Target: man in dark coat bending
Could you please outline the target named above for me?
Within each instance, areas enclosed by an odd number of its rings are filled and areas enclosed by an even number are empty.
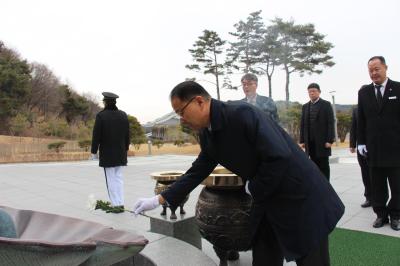
[[[148,198],[140,198],[136,203],[133,210],[136,214],[153,209],[165,202],[177,207],[184,197],[197,186],[211,173],[218,163],[239,176],[246,182],[246,191],[254,198],[250,216],[252,236],[253,265],[283,265],[284,258],[288,261],[296,261],[297,265],[329,265],[328,235],[335,227],[344,212],[344,206],[332,187],[316,166],[282,128],[256,107],[242,102],[233,102],[225,103],[211,98],[202,86],[192,81],[187,81],[177,85],[170,93],[172,107],[181,118],[182,122],[199,131],[201,151],[189,170],[167,190],[154,197]]]

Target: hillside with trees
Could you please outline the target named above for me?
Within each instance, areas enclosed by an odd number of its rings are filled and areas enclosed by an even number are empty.
[[[70,85],[62,83],[58,77],[45,65],[37,62],[30,62],[22,57],[18,52],[8,47],[0,40],[0,135],[5,135],[25,137],[63,139],[89,143],[96,114],[102,109],[96,101],[96,97],[90,94],[78,94]],[[130,116],[131,128],[135,128],[132,138],[132,143],[144,142],[144,133],[135,117]]]
[[[24,59],[15,51],[6,47],[0,40],[0,134],[5,135],[23,136],[44,137],[57,137],[70,139],[89,138],[91,133],[91,127],[96,114],[102,109],[94,100],[84,95],[80,95],[72,88],[68,84],[63,84],[47,66],[39,63],[31,63]]]

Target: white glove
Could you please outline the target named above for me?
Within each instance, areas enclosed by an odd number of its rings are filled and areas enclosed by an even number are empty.
[[[91,157],[90,155],[89,160],[97,160],[98,158],[97,154],[91,154]]]
[[[133,213],[136,215],[145,211],[151,210],[156,208],[160,205],[159,201],[159,197],[157,194],[156,196],[149,198],[139,198],[137,202],[135,204],[133,208]]]
[[[248,187],[249,186],[249,182],[247,179],[245,186],[245,192],[251,196],[252,196],[250,191]]]
[[[357,147],[358,151],[362,156],[366,156],[367,154],[367,150],[366,145],[358,145]]]

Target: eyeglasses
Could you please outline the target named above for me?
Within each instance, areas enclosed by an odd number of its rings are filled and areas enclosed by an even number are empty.
[[[255,85],[253,84],[257,84],[257,82],[253,81],[243,81],[242,84],[243,87]]]
[[[179,111],[179,109],[175,111],[177,115],[178,114],[181,118],[184,114],[184,111],[187,107],[196,97],[195,95],[194,97],[192,97]]]

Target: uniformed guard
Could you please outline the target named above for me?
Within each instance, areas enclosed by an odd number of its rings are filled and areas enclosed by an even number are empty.
[[[123,211],[124,197],[122,167],[127,165],[127,153],[129,149],[130,139],[128,118],[126,113],[118,109],[116,105],[116,100],[119,96],[110,92],[102,92],[103,97],[104,109],[97,114],[93,130],[91,151],[93,160],[97,157],[97,152],[99,149],[99,166],[104,168],[107,190],[111,202],[111,206]]]

